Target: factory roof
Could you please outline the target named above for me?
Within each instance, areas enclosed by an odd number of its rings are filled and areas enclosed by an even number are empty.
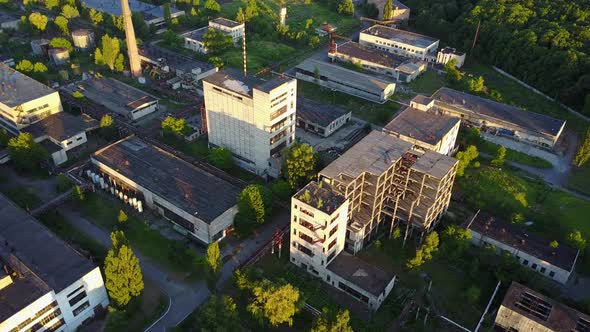
[[[333,179],[339,178],[341,174],[351,178],[356,178],[364,172],[380,175],[401,158],[408,156],[413,160],[412,170],[425,173],[433,177],[440,178],[444,177],[457,163],[456,159],[429,150],[423,153],[413,150],[413,144],[379,131],[373,131],[365,137],[333,162],[320,171],[320,175]]]
[[[201,72],[206,72],[216,67],[206,62],[200,61],[190,57],[169,50],[158,46],[147,44],[141,45],[138,51],[141,56],[151,60],[152,62],[156,62],[160,59],[165,59],[167,65],[173,68],[187,72],[197,68],[201,68]]]
[[[390,68],[394,68],[402,64],[406,59],[385,51],[380,50],[376,48],[362,45],[358,43],[350,41],[336,46],[336,53],[348,56],[349,57],[378,64]]]
[[[345,82],[346,85],[367,92],[379,95],[389,86],[395,84],[394,82],[388,81],[341,67],[336,65],[321,61],[311,59],[307,59],[295,67],[301,71],[305,71],[307,75],[313,75],[317,67],[320,77],[326,77],[335,82],[341,83]]]
[[[206,26],[185,33],[181,35],[186,38],[202,42],[204,41],[204,36],[209,30],[210,29],[214,29],[207,26]]]
[[[46,96],[55,92],[56,91],[41,83],[15,70],[4,64],[0,63],[0,103],[1,103],[9,107],[15,107],[27,102]]]
[[[352,113],[349,111],[345,111],[332,105],[324,104],[300,97],[297,97],[297,110],[296,115],[306,121],[325,127],[329,126],[332,122],[349,113]]]
[[[210,22],[225,26],[230,28],[234,28],[244,24],[222,17],[218,17],[210,21]]]
[[[414,102],[426,106],[430,104],[433,100],[432,98],[422,95],[419,94],[412,98],[411,102]]]
[[[481,116],[485,116],[512,124],[533,132],[537,132],[553,136],[557,136],[565,124],[564,120],[557,119],[549,116],[523,110],[513,106],[501,103],[477,96],[444,87],[436,91],[431,97],[437,101],[449,105],[469,113]]]
[[[543,238],[533,233],[528,232],[524,229],[502,221],[495,218],[485,213],[478,213],[474,220],[466,225],[466,227],[480,234],[535,257],[567,271],[571,271],[574,267],[578,252],[573,248],[565,244],[560,244],[556,249],[550,246],[551,240]]]
[[[126,115],[137,108],[157,101],[157,99],[143,91],[112,78],[93,78],[70,84],[64,88],[70,92],[79,91],[87,98],[94,102],[102,105],[111,111]]]
[[[425,63],[422,61],[413,59],[407,61],[403,63],[397,67],[395,69],[399,71],[410,75],[416,73],[417,70],[418,72],[423,65],[425,69]]]
[[[141,12],[146,20],[150,20],[154,18],[164,18],[164,12],[162,6],[158,6],[137,0],[129,0],[129,4],[131,12]],[[85,0],[84,2],[86,6],[118,17],[122,15],[121,2],[119,1],[90,0]],[[171,5],[170,9],[172,17],[175,17],[184,12]]]
[[[520,314],[534,321],[552,331],[587,331],[590,327],[590,316],[558,302],[517,282],[512,282],[502,302],[502,306]]]
[[[377,297],[381,295],[389,284],[394,280],[395,276],[393,273],[389,273],[375,266],[368,263],[357,257],[342,251],[327,267],[327,269],[346,280]]]
[[[37,221],[29,214],[17,206],[5,196],[0,193],[0,255],[0,259],[10,265],[15,260],[10,258],[11,254],[26,267],[23,279],[16,277],[13,284],[0,290],[0,321],[3,321],[52,289],[57,293],[63,290],[74,282],[93,270],[96,266]],[[33,273],[27,273],[29,269]]]
[[[209,223],[236,204],[240,189],[200,168],[194,166],[155,146],[151,145],[136,137],[131,136],[121,140],[98,151],[91,158],[115,170],[120,174],[186,212],[197,217],[205,222]]]
[[[98,121],[85,114],[78,116],[76,116],[66,112],[60,112],[51,115],[23,129],[22,131],[31,133],[35,137],[48,136],[60,142],[68,139],[82,132],[98,128],[99,124]]]
[[[360,32],[378,37],[409,45],[416,47],[425,48],[439,41],[438,39],[412,32],[398,29],[381,25],[374,25]]]
[[[48,139],[43,139],[39,144],[47,151],[50,155],[56,152],[63,150],[63,147],[59,145]]]
[[[333,191],[330,185],[324,182],[319,182],[312,181],[294,195],[295,198],[329,215],[330,215],[344,203],[345,197]]]
[[[465,55],[465,53],[463,52],[458,51],[454,48],[450,47],[443,47],[439,52],[446,54],[452,54],[460,56]]]
[[[384,127],[385,131],[413,138],[431,145],[436,145],[456,124],[460,122],[459,118],[441,114],[435,111],[422,111],[411,107],[407,107],[402,111],[390,122]]]
[[[249,97],[253,97],[253,89],[268,93],[284,84],[294,80],[285,76],[278,76],[268,80],[264,80],[254,76],[244,76],[240,71],[233,69],[225,69],[225,70],[218,72],[203,78],[203,81],[211,84]]]

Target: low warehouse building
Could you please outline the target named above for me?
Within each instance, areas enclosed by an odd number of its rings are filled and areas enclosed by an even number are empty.
[[[78,331],[86,321],[105,311],[110,303],[99,267],[54,234],[25,211],[18,207],[6,197],[0,194],[0,276],[0,331],[14,332],[19,331],[50,331],[71,332]]]
[[[466,54],[458,51],[454,48],[449,47],[445,47],[438,52],[437,57],[437,63],[444,65],[451,61],[453,59],[457,61],[454,67],[460,68],[464,65]]]
[[[330,63],[309,59],[296,66],[296,78],[318,84],[325,87],[336,90],[355,96],[375,102],[384,103],[395,91],[395,83],[347,69]]]
[[[199,53],[207,54],[208,50],[204,42],[204,35],[211,29],[223,32],[225,34],[231,36],[234,46],[240,45],[245,31],[245,27],[244,23],[241,23],[221,17],[209,21],[208,26],[199,28],[195,30],[182,34],[184,38],[184,47]]]
[[[93,78],[73,83],[64,88],[71,93],[77,91],[93,102],[103,106],[112,112],[116,113],[130,120],[134,121],[158,110],[159,104],[158,99],[138,89],[112,78]]]
[[[566,284],[575,267],[579,252],[573,248],[561,243],[554,249],[550,244],[551,241],[543,238],[507,223],[498,220],[484,213],[478,213],[465,227],[471,231],[472,237],[471,242],[479,246],[483,244],[488,244],[494,246],[497,250],[510,253],[523,265],[561,284]]]
[[[350,62],[356,65],[360,65],[363,69],[384,75],[391,76],[396,80],[408,83],[417,78],[419,74],[423,73],[427,68],[426,62],[419,60],[410,60],[373,47],[363,45],[353,42],[346,42],[339,45],[334,44],[329,50],[328,55],[332,60],[336,60],[344,62]]]
[[[439,40],[431,37],[415,33],[408,31],[380,25],[375,25],[360,32],[359,39],[359,44],[366,45],[373,47],[402,56],[413,58],[429,62],[436,62],[437,51],[439,44]]]
[[[493,330],[500,332],[524,331],[553,332],[585,332],[590,331],[590,316],[558,302],[517,282],[512,282],[502,302],[495,319]]]
[[[423,111],[413,107],[411,102],[411,105],[403,110],[390,122],[384,127],[384,131],[403,140],[411,143],[425,150],[431,150],[446,155],[451,155],[454,150],[454,148],[460,125],[460,119],[443,114],[434,110]]]
[[[236,202],[240,191],[239,188],[158,148],[147,143],[136,137],[131,136],[121,140],[98,151],[92,155],[91,161],[98,169],[111,183],[116,183],[118,188],[137,197],[143,196],[142,200],[149,207],[155,210],[175,225],[176,230],[207,244],[222,239],[226,234],[226,230],[233,225],[233,220],[237,210]]]
[[[303,98],[298,98],[297,100],[296,125],[299,127],[317,134],[323,137],[328,137],[351,119],[351,111],[347,112],[333,106],[322,104]]]
[[[508,137],[533,145],[553,149],[565,126],[566,121],[541,114],[523,110],[516,107],[444,87],[436,91],[431,97],[434,101],[434,106],[446,114],[461,118],[463,123],[479,127],[491,133]]]

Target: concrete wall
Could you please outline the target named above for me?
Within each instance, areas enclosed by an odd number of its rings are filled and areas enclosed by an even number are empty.
[[[146,106],[143,106],[139,108],[135,109],[130,112],[130,119],[134,121],[139,119],[158,110],[159,106],[159,105],[158,101],[154,101],[154,102]]]
[[[60,98],[59,93],[56,91],[47,95],[27,102],[13,108],[1,103],[0,104],[0,125],[15,134],[21,129],[50,115],[63,111]],[[21,122],[17,124],[19,116],[20,115]]]
[[[184,48],[191,50],[198,53],[207,54],[208,50],[205,46],[203,42],[189,38],[185,36],[184,39]]]
[[[231,36],[233,40],[234,45],[238,45],[241,43],[243,36],[245,28],[244,24],[234,27],[233,28],[218,24],[212,21],[209,21],[209,27],[219,30]]]
[[[365,45],[377,48],[398,55],[422,60],[427,61],[431,59],[426,56],[433,53],[435,54],[439,44],[439,40],[426,47],[419,47],[403,43],[361,32],[359,36],[359,42],[361,45]]]
[[[316,79],[314,77],[306,75],[300,72],[296,72],[296,78],[306,81],[318,84],[318,85],[333,89],[355,96],[375,102],[385,102],[389,96],[393,95],[395,88],[395,83],[391,83],[384,89],[377,94],[367,92],[356,87],[350,85],[346,82],[334,81],[328,77],[328,80]]]
[[[460,55],[453,53],[444,53],[440,51],[439,51],[437,55],[437,60],[435,61],[439,64],[445,65],[446,64],[452,60],[455,59],[457,60],[455,67],[460,68],[464,65],[465,59],[465,52],[461,55]]]
[[[548,278],[552,279],[561,284],[566,284],[571,274],[571,272],[558,267],[536,257],[488,237],[482,235],[475,231],[471,230],[472,237],[471,242],[476,245],[481,246],[483,242],[492,245],[498,250],[507,252],[516,257],[521,264],[539,273]],[[549,275],[553,272],[554,276]],[[532,265],[536,265],[534,269]]]
[[[513,328],[515,332],[516,331],[524,331],[547,332],[554,332],[554,330],[548,328],[525,316],[521,315],[521,314],[503,306],[500,306],[499,310],[496,316],[495,324],[505,329]]]
[[[391,280],[382,293],[377,296],[373,294],[368,292],[343,278],[336,274],[328,270],[325,281],[340,290],[350,295],[349,293],[342,289],[339,285],[341,283],[353,289],[368,298],[368,302],[360,301],[367,305],[370,310],[376,311],[380,306],[384,300],[390,293],[394,286],[395,282],[395,277]]]
[[[352,62],[356,64],[360,64],[364,69],[394,78],[397,81],[399,77],[399,72],[396,72],[394,67],[389,67],[376,63],[364,60],[359,58],[353,57],[340,53],[329,53],[328,55],[331,59],[335,59],[344,62]]]
[[[53,290],[42,296],[25,308],[3,322],[0,323],[0,331],[10,331],[25,320],[36,315],[41,310],[55,301],[57,302],[57,307],[42,315],[24,327],[23,331],[28,329],[37,323],[43,321],[45,329],[55,325],[61,318],[66,322],[58,331],[69,332],[75,332],[81,324],[94,316],[95,310],[104,309],[108,306],[109,301],[100,271],[99,267],[96,268],[57,294]],[[88,295],[72,305],[68,301],[84,291]],[[49,320],[48,316],[58,308],[61,310],[61,314]],[[88,306],[74,315],[74,311],[82,305],[86,306],[84,302],[88,302]],[[74,293],[71,293],[80,287],[83,287]]]
[[[329,136],[339,129],[351,119],[351,113],[349,112],[336,119],[332,122],[326,127],[321,126],[316,123],[309,122],[300,117],[297,118],[297,126],[304,129],[312,132],[324,138]]]

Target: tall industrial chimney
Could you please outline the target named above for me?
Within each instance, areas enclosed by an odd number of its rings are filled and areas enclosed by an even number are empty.
[[[131,13],[128,0],[121,0],[121,4],[122,12],[124,23],[129,62],[130,66],[131,75],[134,77],[138,77],[142,76],[140,60],[133,26],[132,21],[132,13]]]

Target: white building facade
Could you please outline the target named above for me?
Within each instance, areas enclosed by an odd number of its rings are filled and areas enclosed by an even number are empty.
[[[219,72],[203,79],[206,119],[210,147],[225,147],[231,151],[235,160],[241,167],[258,175],[276,178],[280,171],[280,152],[295,142],[296,80],[284,78],[276,78],[270,81],[253,81],[249,78],[242,80],[229,75],[223,72]]]
[[[360,44],[374,47],[395,54],[406,57],[422,60],[429,62],[435,62],[439,44],[439,40],[430,37],[407,31],[379,25],[375,25],[360,32],[359,39]]]
[[[31,124],[43,119],[50,115],[63,111],[58,91],[50,90],[47,94],[24,102],[17,105],[9,105],[0,102],[0,125],[9,131],[15,134],[20,130]]]

